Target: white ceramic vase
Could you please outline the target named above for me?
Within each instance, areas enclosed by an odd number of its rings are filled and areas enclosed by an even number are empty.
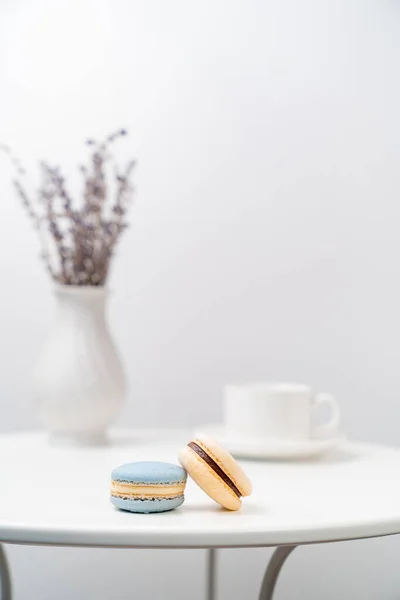
[[[123,367],[109,332],[105,316],[107,289],[100,287],[60,285],[55,287],[56,307],[56,320],[41,353],[34,372],[34,392],[42,420],[54,442],[87,445],[106,443],[106,429],[116,418],[125,400],[125,381]]]

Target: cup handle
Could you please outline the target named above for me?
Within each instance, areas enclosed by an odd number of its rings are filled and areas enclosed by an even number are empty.
[[[315,396],[313,400],[313,407],[314,409],[322,405],[329,405],[331,410],[331,415],[329,421],[323,424],[312,427],[312,438],[318,438],[331,437],[336,434],[340,423],[341,414],[339,405],[336,399],[332,395],[325,393],[320,393]]]

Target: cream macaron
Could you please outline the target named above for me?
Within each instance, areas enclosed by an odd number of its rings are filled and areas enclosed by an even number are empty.
[[[208,436],[198,435],[183,448],[179,452],[179,462],[191,477],[208,496],[225,508],[234,511],[240,509],[242,502],[241,497],[250,495],[252,491],[252,484],[242,469],[229,452],[216,441]]]

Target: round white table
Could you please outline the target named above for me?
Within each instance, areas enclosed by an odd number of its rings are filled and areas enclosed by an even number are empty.
[[[216,552],[218,548],[249,547],[276,547],[262,583],[259,600],[271,600],[280,568],[291,551],[298,545],[366,538],[400,533],[400,450],[365,444],[346,443],[337,451],[322,459],[305,462],[242,462],[253,483],[253,496],[245,498],[240,512],[223,511],[192,482],[188,481],[185,503],[177,510],[161,514],[141,515],[115,510],[109,501],[110,472],[115,465],[138,460],[158,460],[176,462],[177,450],[190,439],[187,432],[150,431],[124,432],[114,433],[108,447],[76,448],[51,446],[43,433],[0,435],[0,539],[1,543],[121,548],[203,548],[208,550],[208,600],[215,600]],[[1,600],[11,600],[11,581],[4,548],[0,545]]]

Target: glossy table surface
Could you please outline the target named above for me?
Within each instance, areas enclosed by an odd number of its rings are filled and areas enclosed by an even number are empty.
[[[121,431],[113,433],[109,446],[96,448],[72,448],[50,446],[44,434],[32,433],[0,435],[0,542],[79,546],[181,548],[272,546],[302,544],[369,537],[400,533],[400,450],[371,445],[345,442],[340,449],[322,459],[306,462],[241,462],[253,482],[254,494],[245,499],[241,510],[234,513],[222,510],[192,482],[188,483],[185,503],[176,511],[150,515],[131,514],[114,509],[109,502],[110,471],[115,465],[138,460],[158,460],[176,462],[177,449],[189,440],[189,434],[182,431]]]

